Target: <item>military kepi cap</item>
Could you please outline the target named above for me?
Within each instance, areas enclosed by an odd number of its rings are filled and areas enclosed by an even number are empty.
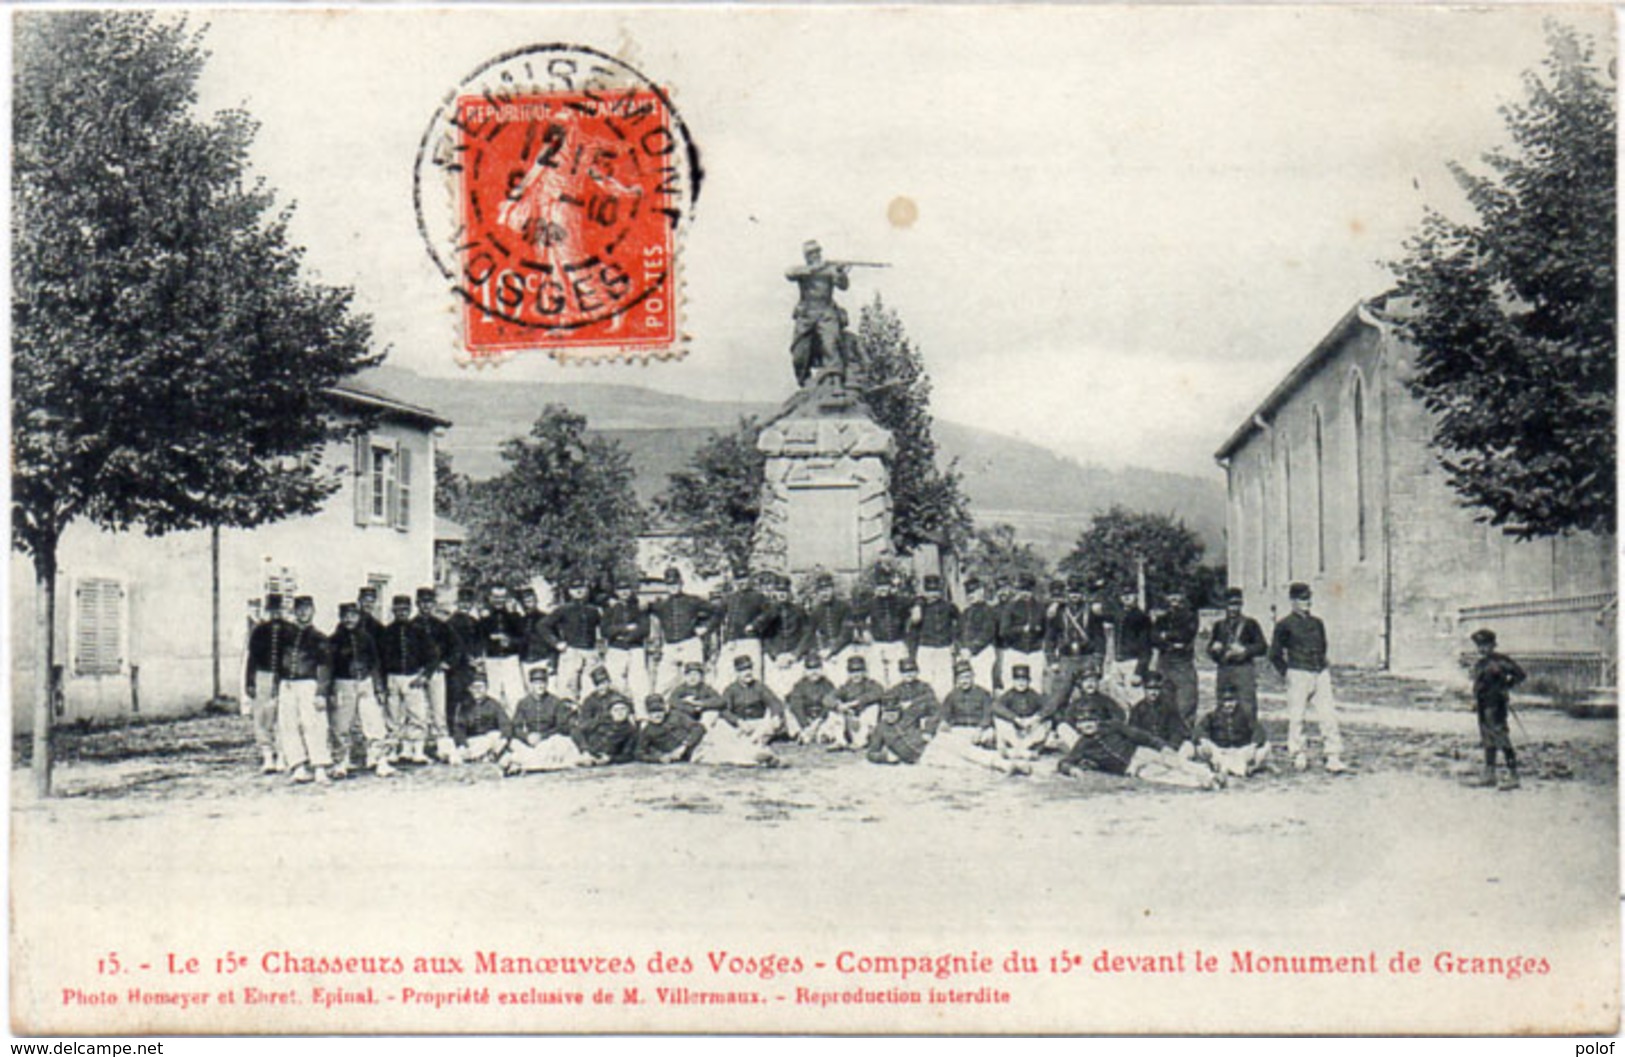
[[[847,661],[847,670],[850,672],[865,671],[867,666],[865,658],[861,656],[850,656]]]
[[[1478,645],[1487,645],[1492,646],[1497,643],[1497,637],[1494,631],[1486,628],[1482,628],[1474,632],[1471,636],[1471,640]]]
[[[268,593],[264,599],[264,608],[269,611],[280,611],[283,607],[283,597],[277,593]]]
[[[1244,593],[1242,589],[1238,587],[1229,587],[1226,592],[1226,602],[1242,602],[1244,599]]]
[[[437,598],[437,593],[435,589],[431,587],[420,587],[415,593],[418,601],[423,602],[434,602]]]
[[[752,662],[750,657],[744,655],[736,656],[733,662],[733,666],[736,671],[742,671],[752,668]]]
[[[1312,598],[1312,592],[1310,587],[1307,583],[1299,582],[1295,582],[1290,585],[1289,592],[1289,598],[1295,600],[1306,600]]]
[[[359,613],[359,609],[355,602],[344,602],[339,604],[338,609],[338,613],[341,618],[348,615]]]
[[[1012,679],[1030,679],[1031,673],[1030,666],[1025,664],[1017,664],[1012,667]]]
[[[403,594],[398,594],[392,597],[392,607],[409,607],[413,604],[411,596]]]
[[[315,605],[313,596],[307,595],[299,595],[294,600],[294,604],[295,608],[304,607],[314,608]]]
[[[376,601],[378,597],[378,592],[376,587],[370,586],[364,586],[358,589],[357,595],[358,601]]]
[[[917,662],[911,658],[905,657],[899,661],[898,668],[899,672],[904,673],[917,673],[919,670]]]

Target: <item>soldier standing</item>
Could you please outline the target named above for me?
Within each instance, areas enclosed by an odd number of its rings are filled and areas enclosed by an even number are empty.
[[[947,694],[954,684],[954,646],[959,633],[960,615],[956,606],[944,596],[942,576],[929,573],[923,580],[924,597],[916,606],[911,617],[913,654],[923,680],[939,698]]]
[[[1042,672],[1044,664],[1045,613],[1043,605],[1034,597],[1036,578],[1032,573],[1022,573],[1017,581],[1016,594],[1000,609],[999,638],[1001,650],[1001,667],[1008,680],[1016,665]]]
[[[1086,602],[1081,579],[1074,578],[1065,586],[1058,581],[1052,587],[1052,600],[1046,615],[1045,652],[1055,679],[1053,686],[1071,686],[1075,684],[1081,671],[1104,649],[1104,625]],[[1060,594],[1065,589],[1064,601]]]
[[[277,673],[295,627],[283,617],[283,599],[278,593],[266,594],[264,602],[265,620],[251,631],[248,642],[245,688],[252,717],[255,742],[261,753],[262,773],[271,774],[283,769],[278,748],[278,688]]]
[[[637,599],[635,585],[629,578],[617,577],[613,587],[613,598],[603,611],[601,628],[605,646],[605,664],[614,682],[631,698],[636,716],[641,720],[646,717],[644,705],[649,694],[649,679],[646,649],[650,626],[650,614]]]
[[[704,663],[703,639],[713,618],[711,608],[704,600],[683,591],[683,577],[676,567],[667,567],[663,578],[669,593],[653,605],[654,621],[652,631],[657,657],[655,676],[655,689],[668,694],[683,675],[689,663]]]
[[[898,595],[893,575],[888,569],[877,569],[874,595],[867,609],[864,622],[869,643],[869,653],[872,673],[885,685],[890,686],[897,682],[900,674],[899,665],[909,652],[907,637],[911,605],[908,600]]]
[[[1153,640],[1158,652],[1158,671],[1163,675],[1164,691],[1188,728],[1194,729],[1199,703],[1199,691],[1194,659],[1195,642],[1199,634],[1199,619],[1195,611],[1188,606],[1183,590],[1175,589],[1167,593],[1167,610],[1153,621]]]
[[[1139,605],[1138,591],[1132,587],[1124,587],[1119,596],[1120,607],[1116,623],[1113,658],[1108,671],[1107,692],[1128,709],[1141,698],[1141,688],[1148,673],[1153,651],[1152,624],[1150,617]]]
[[[1303,727],[1305,713],[1310,702],[1315,705],[1326,754],[1326,770],[1334,774],[1348,770],[1342,758],[1343,745],[1328,661],[1328,641],[1324,623],[1310,613],[1312,594],[1307,583],[1290,584],[1289,595],[1292,611],[1276,625],[1269,655],[1270,663],[1287,680],[1288,732],[1288,752],[1292,755],[1294,767],[1300,771],[1307,769],[1309,760]]]
[[[850,657],[862,651],[853,649],[856,637],[856,624],[850,606],[836,595],[833,575],[819,572],[815,580],[815,601],[809,613],[805,635],[799,653],[804,656],[817,655],[826,669],[838,672]]]
[[[484,671],[490,695],[500,701],[510,716],[519,701],[527,692],[521,667],[520,656],[525,644],[524,622],[520,614],[514,610],[508,589],[501,585],[493,585],[488,592],[488,610],[479,620],[480,651],[484,661]]]
[[[782,699],[801,681],[803,671],[801,646],[807,632],[808,620],[806,612],[792,597],[789,577],[782,577],[775,580],[770,600],[772,609],[763,643],[765,656],[764,681]]]
[[[309,596],[298,596],[294,604],[295,625],[277,669],[278,724],[282,755],[294,783],[331,784],[328,772],[331,762],[326,702],[330,696],[332,674],[329,642],[313,625],[315,601]]]
[[[998,612],[985,598],[983,586],[979,577],[971,575],[965,581],[968,602],[960,618],[956,642],[959,656],[970,664],[976,685],[990,692],[995,686],[994,674],[997,666]]]
[[[469,696],[472,678],[477,668],[483,665],[483,643],[479,626],[479,619],[475,612],[476,592],[471,588],[461,587],[457,590],[455,611],[447,618],[446,624],[456,639],[456,646],[447,675],[447,711],[448,729],[454,728],[457,713]],[[455,732],[453,738],[455,748]]]
[[[333,778],[344,778],[348,773],[351,760],[353,730],[358,720],[366,747],[366,766],[375,770],[379,777],[389,777],[396,773],[388,761],[388,728],[382,703],[387,694],[377,644],[361,625],[361,614],[356,603],[342,603],[339,608],[340,622],[330,637],[333,687],[331,735],[335,744]]]
[[[527,586],[520,589],[519,597],[523,610],[521,617],[523,633],[523,644],[520,655],[522,671],[528,683],[530,672],[539,667],[557,668],[560,649],[560,644],[552,634],[551,625],[551,616],[540,607],[538,595],[534,588]]]
[[[738,657],[742,656],[750,658],[754,671],[762,670],[763,653],[762,636],[772,611],[768,598],[756,585],[765,574],[759,574],[756,581],[742,579],[739,588],[726,596],[720,628],[720,644],[715,663],[718,674],[729,671]]]
[[[396,595],[392,601],[393,620],[385,629],[380,645],[382,664],[388,690],[388,719],[393,728],[390,734],[399,746],[399,758],[411,763],[424,764],[429,762],[424,752],[425,739],[429,727],[427,689],[429,678],[439,661],[431,635],[423,624],[412,619],[412,599],[405,595]]]
[[[1210,633],[1208,653],[1217,666],[1216,691],[1221,698],[1227,689],[1235,689],[1240,705],[1250,722],[1256,722],[1258,708],[1255,660],[1269,651],[1259,623],[1242,612],[1244,596],[1241,589],[1233,587],[1226,591],[1226,615],[1215,624]]]
[[[600,664],[599,653],[603,616],[600,609],[588,601],[588,584],[586,578],[578,574],[567,579],[568,600],[554,611],[550,624],[551,633],[562,645],[555,685],[559,694],[580,701],[585,688],[582,677],[592,671]]]
[[[450,734],[448,706],[448,671],[456,662],[456,637],[437,611],[438,601],[434,587],[420,587],[416,592],[417,615],[414,619],[423,629],[434,648],[434,661],[429,669],[426,690],[427,713],[426,718],[427,736],[434,746],[436,758],[443,762],[452,762],[456,752],[455,743]]]

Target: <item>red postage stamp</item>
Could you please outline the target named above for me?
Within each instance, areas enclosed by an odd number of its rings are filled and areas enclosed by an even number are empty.
[[[460,298],[462,348],[476,361],[532,348],[559,354],[599,351],[662,356],[680,339],[680,294],[676,278],[678,234],[697,192],[697,154],[666,93],[623,64],[587,49],[542,47],[503,57],[465,81],[432,125],[419,166],[441,170],[452,196],[451,227],[430,251]],[[419,181],[420,220],[425,206]]]

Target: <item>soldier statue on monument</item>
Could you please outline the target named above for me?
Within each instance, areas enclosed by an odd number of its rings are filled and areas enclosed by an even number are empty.
[[[856,337],[848,330],[849,315],[835,302],[835,291],[849,289],[849,270],[853,267],[887,267],[874,262],[825,261],[819,242],[810,239],[803,246],[805,263],[789,268],[785,278],[798,286],[800,296],[793,313],[794,329],[791,346],[792,361],[797,383],[802,389],[831,381],[840,389],[857,379],[850,377],[859,366]]]

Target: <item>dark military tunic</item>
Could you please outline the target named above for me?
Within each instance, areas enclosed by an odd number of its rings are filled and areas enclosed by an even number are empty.
[[[662,643],[673,644],[687,641],[705,633],[714,615],[709,603],[692,595],[680,592],[657,601],[651,609],[659,624]]]
[[[438,656],[428,630],[415,620],[395,621],[386,627],[378,645],[382,663],[382,670],[387,675],[406,675],[413,676],[428,672],[438,663]]]
[[[914,629],[914,643],[917,647],[940,648],[952,646],[958,634],[960,618],[958,609],[948,599],[937,599],[920,603],[920,619]]]
[[[986,648],[997,644],[999,632],[999,614],[993,606],[986,602],[976,602],[966,608],[960,618],[957,643],[967,654],[975,654]]]
[[[1277,623],[1269,655],[1270,662],[1282,676],[1290,669],[1317,673],[1327,668],[1327,640],[1324,622],[1311,614],[1300,614],[1293,612]]]
[[[965,691],[956,686],[944,696],[940,710],[943,723],[950,727],[967,727],[984,728],[991,725],[994,705],[991,692],[976,685]]]
[[[638,731],[634,747],[634,756],[640,762],[661,762],[662,758],[674,752],[678,752],[678,759],[687,760],[706,733],[702,724],[682,712],[670,711],[661,723],[645,722]]]
[[[576,721],[576,713],[568,702],[549,692],[538,696],[532,693],[522,698],[516,706],[512,722],[512,736],[521,740],[538,742],[556,735],[570,735]]]
[[[480,642],[479,655],[486,658],[497,658],[517,656],[523,651],[526,639],[525,622],[520,614],[503,609],[493,611],[480,618],[477,624],[477,632]]]
[[[276,673],[281,665],[281,659],[297,625],[279,616],[268,620],[256,626],[249,635],[248,652],[248,665],[246,686],[249,693],[272,692],[273,687],[261,687],[257,685],[257,677],[260,672]]]
[[[821,674],[803,676],[789,692],[785,706],[804,728],[817,723],[830,712],[830,700],[837,692],[831,680]]]
[[[603,621],[603,615],[599,608],[589,603],[572,601],[564,604],[554,611],[550,623],[552,635],[567,648],[585,651],[596,649]]]
[[[1018,599],[1010,600],[1000,613],[999,640],[1004,649],[1033,654],[1044,648],[1046,626],[1044,605],[1036,599]]]
[[[628,650],[643,648],[648,638],[650,629],[650,613],[634,599],[630,601],[614,600],[603,609],[601,626],[606,644],[611,649]]]

